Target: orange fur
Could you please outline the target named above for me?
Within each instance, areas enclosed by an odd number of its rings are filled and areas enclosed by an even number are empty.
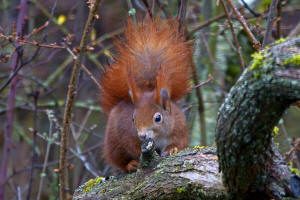
[[[147,19],[136,26],[131,20],[128,20],[128,27],[124,30],[125,38],[121,41],[115,42],[117,48],[118,56],[115,61],[104,74],[101,81],[102,93],[100,101],[104,112],[108,115],[111,109],[121,101],[126,100],[130,101],[128,75],[131,70],[137,86],[143,90],[154,91],[157,79],[165,80],[163,85],[157,87],[167,87],[170,94],[171,100],[175,101],[180,99],[187,93],[189,86],[190,69],[192,52],[191,41],[185,42],[182,34],[178,32],[178,22],[174,20],[163,20],[156,18],[155,20]]]
[[[125,30],[125,38],[121,41],[116,42],[118,54],[114,64],[110,66],[103,76],[101,82],[102,89],[101,102],[102,107],[108,118],[103,149],[103,157],[107,163],[128,172],[133,171],[137,168],[139,157],[141,153],[141,141],[148,137],[153,138],[156,146],[156,151],[162,155],[168,155],[176,152],[188,146],[189,140],[188,130],[186,124],[185,117],[176,102],[188,92],[189,86],[189,81],[192,52],[191,42],[185,42],[182,34],[178,32],[178,23],[174,20],[162,20],[158,18],[152,20],[148,18],[136,26],[131,20],[128,20],[128,26]],[[159,114],[161,121],[157,122],[154,117]]]

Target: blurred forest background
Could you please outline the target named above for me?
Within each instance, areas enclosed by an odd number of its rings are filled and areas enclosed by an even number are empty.
[[[5,199],[58,199],[58,173],[60,136],[67,91],[75,55],[89,11],[86,1],[80,0],[0,0],[0,7],[0,158],[1,162],[0,187],[5,189]],[[186,114],[188,120],[191,138],[190,145],[214,145],[215,126],[218,109],[224,98],[242,72],[241,60],[248,65],[255,50],[245,32],[227,4],[227,9],[231,18],[230,24],[224,13],[223,1],[203,0],[189,0],[185,27],[187,39],[194,39],[194,58],[195,68],[192,85],[204,82],[212,77],[214,81],[193,90],[182,103],[182,107]],[[89,37],[88,51],[83,62],[86,69],[81,71],[75,105],[73,111],[68,150],[69,173],[68,177],[69,193],[73,193],[74,189],[84,182],[95,176],[109,176],[116,173],[102,162],[101,149],[104,134],[106,119],[99,105],[99,90],[90,74],[98,81],[104,71],[113,60],[115,53],[113,40],[122,37],[122,29],[128,15],[140,21],[148,12],[142,0],[110,0],[101,2],[98,13],[99,17],[94,26]],[[285,37],[300,29],[300,0],[279,0],[272,29],[272,41]],[[262,41],[266,29],[267,17],[271,0],[232,1],[245,18],[252,32],[258,40]],[[292,140],[300,135],[300,109],[294,105],[285,113],[278,126],[279,131],[275,139],[284,154],[290,149]],[[164,18],[176,18],[178,11],[178,1],[170,0],[150,0],[150,5],[154,2],[154,14]],[[28,4],[24,14],[25,23],[18,26],[18,14],[25,9],[21,6],[24,2]],[[230,28],[231,22],[240,46],[238,52]],[[9,125],[12,126],[12,134],[7,133]],[[23,32],[22,36],[17,39],[15,34]],[[13,71],[12,67],[15,62],[19,63]],[[20,60],[16,61],[14,57],[17,53]],[[241,57],[237,56],[239,51]]]

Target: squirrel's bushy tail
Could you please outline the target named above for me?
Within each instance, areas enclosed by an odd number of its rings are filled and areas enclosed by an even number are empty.
[[[115,42],[118,54],[113,64],[107,70],[102,77],[101,82],[102,90],[100,100],[104,112],[108,115],[112,108],[122,100],[131,101],[129,93],[130,83],[133,76],[135,86],[141,91],[160,91],[161,88],[165,88],[168,90],[171,100],[176,101],[183,97],[189,90],[190,67],[192,63],[192,49],[191,42],[185,40],[182,33],[178,31],[178,22],[175,20],[164,20],[157,18],[153,19],[147,18],[136,26],[128,17],[128,26],[124,31],[125,35],[124,39]]]

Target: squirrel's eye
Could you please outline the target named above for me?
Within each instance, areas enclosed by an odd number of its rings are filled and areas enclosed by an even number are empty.
[[[162,122],[162,115],[161,114],[157,112],[157,113],[154,114],[153,118],[155,123],[159,123]]]

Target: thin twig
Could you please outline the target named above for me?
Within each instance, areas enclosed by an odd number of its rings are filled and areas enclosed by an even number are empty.
[[[25,36],[24,39],[27,40],[40,31],[44,29],[49,25],[49,21],[46,21],[43,25],[37,28],[33,29],[31,33]]]
[[[78,142],[75,142],[76,150],[76,151],[72,149],[69,150],[75,155],[75,156],[81,160],[84,166],[87,170],[92,175],[96,177],[100,176],[102,174],[100,173],[95,169],[94,168],[87,160],[87,156],[83,154],[78,144]]]
[[[29,168],[31,167],[27,167],[20,169],[16,171],[12,172],[12,174],[8,175],[5,182],[6,183],[12,178],[16,175],[20,174],[21,173],[26,172],[32,169]],[[82,152],[82,154],[86,154],[91,152],[92,151],[99,149],[103,144],[99,143],[95,145],[86,149],[86,150]],[[48,162],[46,166],[47,167],[51,166],[56,165],[59,163],[59,160],[55,160],[55,161]],[[69,156],[66,158],[69,160],[76,158],[78,158],[78,154],[74,154]],[[44,166],[44,164],[36,164],[35,163],[34,168],[43,168]],[[39,134],[38,135],[38,136],[45,140],[47,140],[43,135]],[[56,143],[52,143],[55,144],[59,146],[60,145]]]
[[[294,37],[295,36],[300,33],[300,21],[293,30],[291,30],[288,36],[288,38]]]
[[[208,80],[207,80],[192,87],[192,89],[197,89],[195,88],[201,87],[211,82],[214,82],[214,78],[209,74],[208,76]]]
[[[241,1],[246,9],[255,17],[260,17],[261,14],[256,12],[252,9],[250,7],[244,0],[241,0]]]
[[[217,77],[220,82],[220,86],[223,91],[224,89],[224,80],[220,72],[217,67],[216,62],[212,54],[207,41],[203,33],[201,32],[200,31],[199,35],[202,42],[204,46],[205,47],[209,57],[209,59],[214,69],[216,77]]]
[[[46,140],[47,142],[46,152],[45,156],[42,170],[40,178],[39,188],[38,191],[37,200],[40,200],[40,198],[43,186],[43,181],[45,177],[44,177],[46,169],[48,162],[49,155],[50,151],[50,149],[52,142],[48,140]],[[49,126],[49,130],[48,137],[51,138],[52,138],[52,130],[53,124],[52,120],[49,120],[50,124]]]
[[[239,11],[235,6],[233,2],[231,1],[233,0],[227,0],[230,6],[238,20],[244,29],[251,42],[253,43],[253,47],[257,50],[259,50],[261,49],[261,45],[259,41],[257,41],[257,40],[253,34],[248,26],[248,25],[246,21]]]
[[[139,0],[136,0],[134,1],[136,6],[142,10],[142,11],[147,12],[147,10],[144,6],[144,5],[141,4]]]
[[[185,21],[187,8],[188,0],[181,0],[178,2],[180,2],[179,4],[178,15],[177,17],[179,22],[179,26],[178,28],[180,32],[184,27],[184,23]]]
[[[34,100],[34,114],[33,119],[34,123],[33,128],[33,137],[32,150],[31,167],[29,178],[29,184],[27,196],[26,200],[30,200],[32,184],[33,180],[33,172],[34,168],[33,167],[35,163],[36,157],[36,144],[37,126],[37,121],[38,105],[39,91],[34,91],[32,95]]]
[[[281,36],[281,19],[282,9],[282,5],[281,0],[279,0],[277,6],[277,32],[276,36],[278,40]]]
[[[241,65],[243,71],[245,68],[245,63],[243,57],[242,58],[241,48],[239,44],[237,36],[234,30],[233,24],[232,24],[230,16],[227,8],[225,4],[224,0],[221,0],[222,5],[224,9],[226,16],[227,17],[230,28],[232,35],[235,45],[235,49]]]
[[[272,28],[274,17],[276,10],[276,8],[278,0],[272,0],[271,5],[269,9],[267,24],[266,32],[265,33],[263,42],[262,47],[264,47],[268,44],[269,44],[271,40]]]
[[[210,19],[203,23],[198,26],[190,31],[188,34],[188,38],[191,38],[194,33],[202,29],[207,26],[208,26],[214,22],[224,18],[227,15],[223,14],[220,14],[222,15],[219,15]]]
[[[72,130],[72,133],[74,141],[75,141],[75,147],[76,151],[72,149],[70,149],[71,152],[79,158],[82,162],[84,166],[87,170],[89,172],[94,176],[98,176],[100,175],[96,169],[88,162],[87,156],[83,154],[78,142],[78,140],[83,131],[89,117],[93,110],[89,109],[86,114],[79,128],[79,130],[80,131],[76,132],[74,127]]]
[[[5,34],[0,33],[0,38],[3,38],[9,41],[13,42],[17,42],[21,45],[23,46],[25,44],[32,45],[32,46],[48,48],[53,49],[66,49],[66,47],[65,46],[61,46],[54,44],[42,44],[36,41],[29,41],[25,39],[17,37],[15,38],[11,36],[3,35]]]
[[[149,4],[147,0],[143,0],[143,2],[147,9],[149,15],[152,20],[153,18],[152,9],[151,9]]]
[[[198,109],[199,117],[201,140],[200,144],[204,146],[206,146],[206,142],[207,140],[206,136],[207,136],[206,132],[205,109],[202,92],[200,87],[196,87],[196,94],[198,102]],[[199,85],[199,81],[197,73],[197,70],[195,66],[193,64],[192,67],[192,75],[193,81],[195,85]]]
[[[83,63],[81,67],[82,67],[82,68],[93,81],[97,86],[100,91],[102,88],[100,84],[97,80],[93,75],[87,68]]]
[[[61,136],[60,159],[59,173],[60,189],[60,200],[66,200],[66,190],[67,190],[66,186],[67,162],[66,157],[68,148],[67,147],[67,140],[69,131],[69,127],[71,119],[72,108],[74,103],[76,90],[81,63],[85,52],[86,52],[86,47],[88,40],[88,36],[91,29],[95,21],[98,17],[97,13],[99,6],[100,0],[96,0],[89,5],[90,9],[89,15],[85,25],[79,48],[79,52],[78,59],[75,60],[71,78],[69,83],[66,104],[64,113],[63,126]]]

